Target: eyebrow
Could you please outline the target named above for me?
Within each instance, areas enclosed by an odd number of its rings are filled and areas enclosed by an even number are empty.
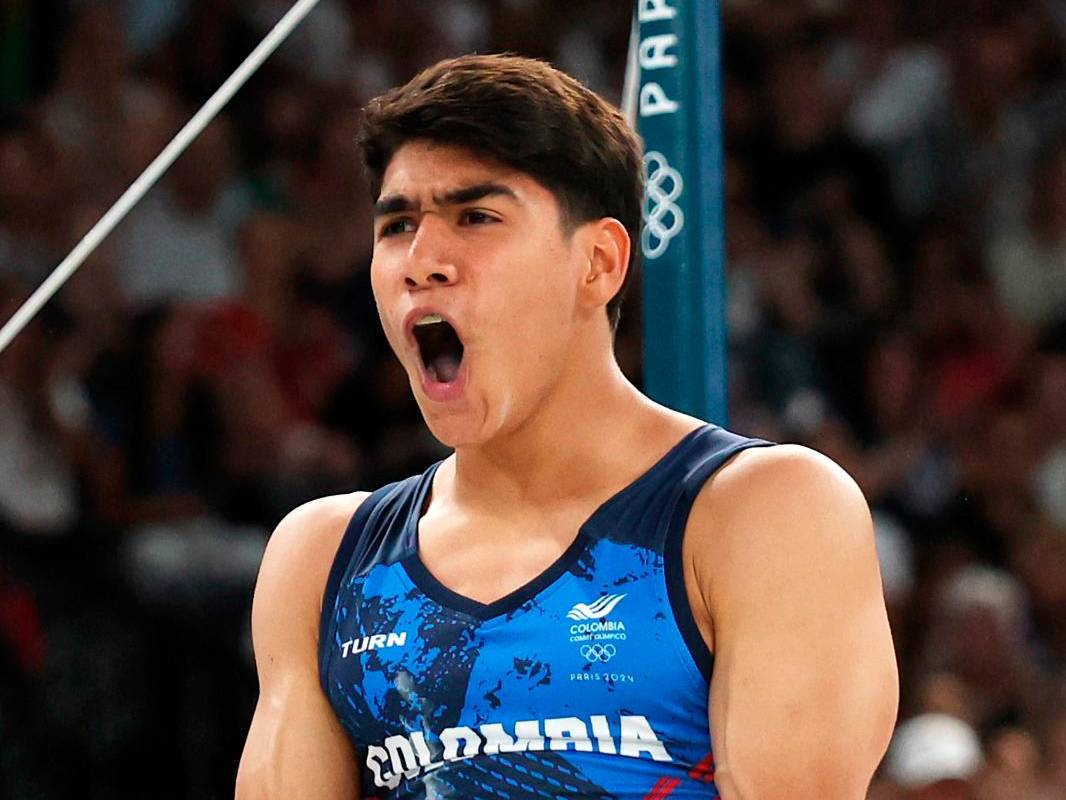
[[[502,184],[490,182],[486,182],[456,189],[448,192],[441,196],[434,195],[433,200],[437,205],[448,206],[459,205],[494,196],[502,196],[517,201],[517,196],[513,190]],[[416,208],[414,201],[404,195],[394,194],[379,199],[374,205],[373,214],[375,218],[405,211],[410,211]]]

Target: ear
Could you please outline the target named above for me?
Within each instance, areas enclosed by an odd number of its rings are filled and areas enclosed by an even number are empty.
[[[625,280],[629,266],[631,243],[628,232],[621,222],[613,218],[603,218],[584,225],[582,240],[588,261],[579,290],[579,296],[582,307],[592,312],[605,306],[620,290]]]

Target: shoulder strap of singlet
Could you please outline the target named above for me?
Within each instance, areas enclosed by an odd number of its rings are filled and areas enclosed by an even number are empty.
[[[326,663],[322,656],[323,648],[327,647],[341,584],[347,574],[360,574],[376,564],[390,564],[403,559],[413,544],[413,537],[409,536],[411,516],[419,514],[439,463],[433,465],[423,474],[384,486],[370,494],[357,509],[349,522],[333,560],[324,590],[319,625],[319,669]]]
[[[694,501],[708,480],[732,457],[743,450],[754,447],[771,446],[772,442],[744,437],[714,426],[702,430],[686,447],[682,459],[679,492],[675,503],[667,516],[664,549],[664,563],[669,601],[679,629],[691,655],[706,680],[710,681],[713,664],[713,656],[698,629],[689,603],[685,585],[682,553],[686,526]]]

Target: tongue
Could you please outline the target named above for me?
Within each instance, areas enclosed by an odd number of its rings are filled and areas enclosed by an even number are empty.
[[[452,382],[456,377],[459,370],[460,361],[452,356],[442,355],[433,360],[428,366],[427,371],[430,378],[434,381],[447,384]]]

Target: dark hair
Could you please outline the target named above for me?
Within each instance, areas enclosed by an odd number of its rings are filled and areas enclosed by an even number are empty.
[[[380,193],[384,172],[397,150],[410,140],[422,139],[461,147],[527,174],[553,193],[560,205],[563,221],[570,231],[579,224],[606,217],[616,218],[627,228],[632,244],[628,275],[622,287],[606,308],[612,329],[618,325],[620,303],[638,265],[643,184],[642,147],[638,137],[619,111],[573,78],[542,61],[509,55],[472,55],[442,61],[422,71],[408,83],[371,100],[363,110],[363,122],[359,138],[374,200]]]

